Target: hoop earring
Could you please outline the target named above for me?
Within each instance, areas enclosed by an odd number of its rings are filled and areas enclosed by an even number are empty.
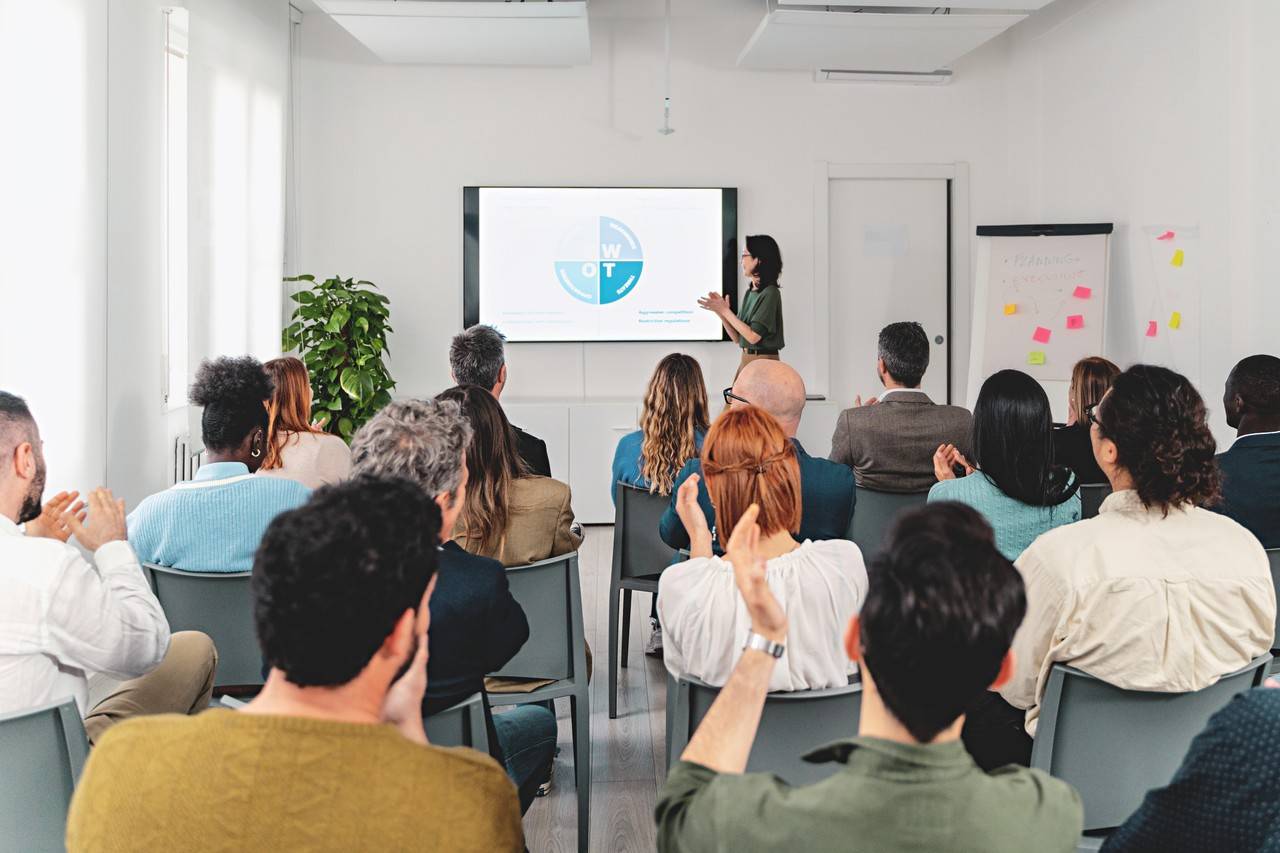
[[[256,449],[250,452],[251,457],[255,459],[261,457],[262,453],[261,449]]]

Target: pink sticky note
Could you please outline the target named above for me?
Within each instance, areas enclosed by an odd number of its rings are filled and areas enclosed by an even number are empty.
[[[1082,315],[1072,315],[1067,317],[1066,322],[1066,329],[1080,329],[1084,327],[1084,319]]]
[[[1162,241],[1166,241],[1174,239],[1176,233],[1171,230],[1167,230],[1155,239]]]
[[[1083,286],[1077,286],[1073,292],[1074,298],[1087,299],[1091,298],[1092,293],[1091,288]]]
[[[1158,325],[1156,321],[1153,320],[1149,322],[1146,333],[1146,337],[1156,337],[1157,333]]]
[[[1048,343],[1051,335],[1051,331],[1044,327],[1037,326],[1033,334],[1033,340],[1039,343]]]

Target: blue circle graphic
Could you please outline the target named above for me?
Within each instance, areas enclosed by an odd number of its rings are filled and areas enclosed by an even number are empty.
[[[556,277],[565,291],[574,298],[589,304],[608,304],[619,300],[632,291],[640,279],[643,267],[643,256],[640,243],[634,232],[622,222],[602,215],[598,220],[598,239],[595,243],[595,256],[554,262]]]

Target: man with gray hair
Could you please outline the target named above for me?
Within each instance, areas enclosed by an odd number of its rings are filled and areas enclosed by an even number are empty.
[[[453,337],[449,353],[452,379],[456,385],[475,385],[488,390],[499,401],[508,376],[505,360],[505,337],[490,325],[476,324]],[[518,453],[533,474],[548,477],[552,476],[545,442],[513,425]]]
[[[430,600],[429,656],[423,714],[429,717],[484,689],[484,677],[505,665],[528,640],[529,628],[523,609],[510,593],[504,567],[496,560],[469,554],[449,538],[465,503],[468,475],[464,456],[473,431],[456,401],[403,400],[386,405],[355,434],[352,443],[352,474],[403,478],[416,483],[438,504],[442,515],[440,547],[435,591]],[[497,716],[491,714],[486,700],[485,708],[491,754],[503,765],[519,790],[522,812],[527,810],[540,786],[549,777],[558,730],[553,710],[537,705],[521,705]]]

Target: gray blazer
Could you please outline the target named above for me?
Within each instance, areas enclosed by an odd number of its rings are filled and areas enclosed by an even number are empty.
[[[962,407],[934,404],[924,392],[917,390],[895,391],[879,404],[847,409],[839,415],[832,441],[831,460],[852,467],[859,487],[879,491],[902,493],[926,491],[937,482],[931,458],[941,443],[955,444],[967,458],[971,455],[971,413]]]

